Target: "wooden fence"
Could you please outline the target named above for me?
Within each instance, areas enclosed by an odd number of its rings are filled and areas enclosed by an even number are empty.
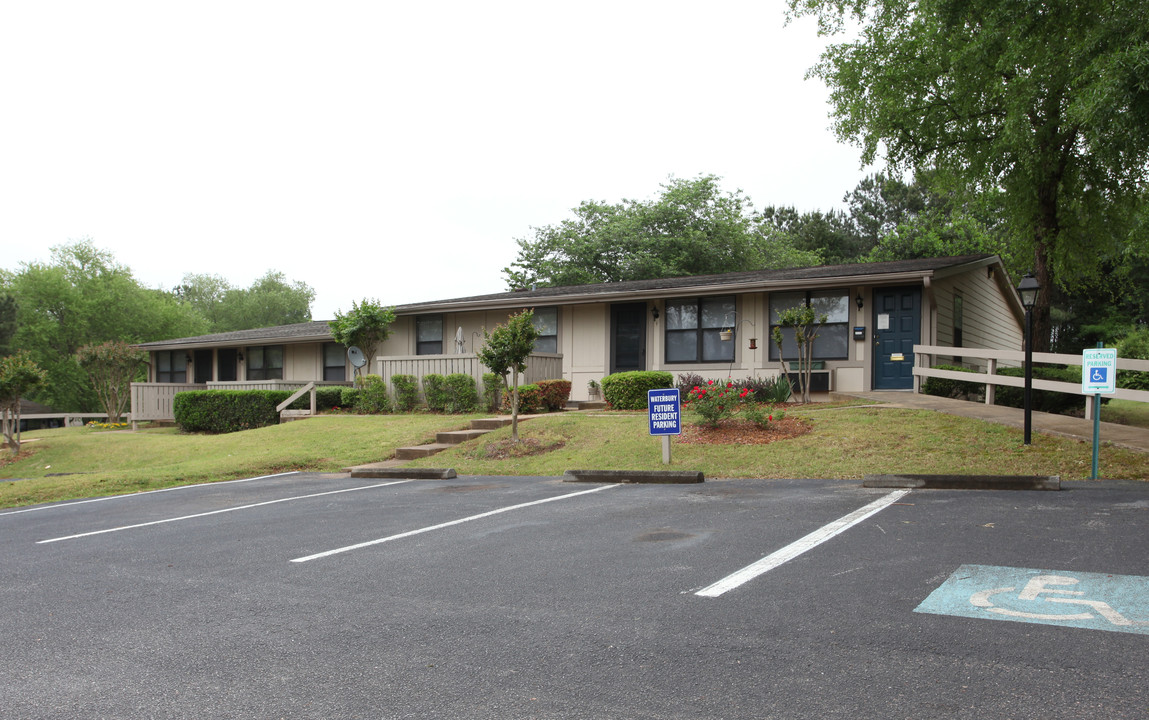
[[[923,345],[915,345],[914,392],[920,392],[921,379],[934,377],[986,385],[985,403],[993,405],[996,386],[1024,387],[1024,378],[997,374],[997,367],[1002,366],[1020,367],[1025,363],[1025,353],[1021,351]],[[1087,399],[1093,396],[1083,393],[1081,384],[1047,380],[1034,377],[1032,381],[1033,389],[1071,394],[1082,396],[1086,419],[1092,419],[1092,403]],[[968,372],[931,368],[937,357],[951,358],[960,356],[965,363],[972,359],[985,360],[986,372]],[[1053,364],[1079,366],[1082,362],[1082,356],[1056,353],[1033,353],[1032,359],[1034,364]],[[1116,394],[1110,397],[1141,402],[1149,402],[1149,391],[1134,390],[1118,388]],[[1117,369],[1149,372],[1149,360],[1118,358]]]
[[[438,374],[445,375],[459,373],[469,375],[475,379],[477,386],[481,388],[483,374],[489,371],[474,354],[449,355],[394,356],[377,359],[378,373],[392,390],[391,376],[398,374],[411,375],[416,377],[421,387],[423,376],[430,374]],[[541,380],[562,378],[562,354],[536,353],[529,356],[527,363],[527,369],[520,381],[523,385]]]

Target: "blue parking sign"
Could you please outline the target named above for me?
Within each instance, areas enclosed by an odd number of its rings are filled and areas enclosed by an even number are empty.
[[[681,411],[680,392],[677,388],[672,389],[648,390],[648,411],[650,435],[681,435]]]

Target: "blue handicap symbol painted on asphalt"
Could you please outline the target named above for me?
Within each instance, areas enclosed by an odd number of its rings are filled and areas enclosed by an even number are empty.
[[[1149,635],[1149,578],[1144,577],[1065,571],[1054,571],[964,564],[916,608],[915,612],[975,618],[1047,624]]]

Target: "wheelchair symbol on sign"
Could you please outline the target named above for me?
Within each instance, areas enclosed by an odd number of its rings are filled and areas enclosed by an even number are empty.
[[[1107,368],[1102,368],[1098,367],[1092,369],[1090,382],[1095,383],[1107,383]]]
[[[993,596],[1016,591],[1016,587],[1006,587],[976,592],[970,596],[970,603],[976,607],[985,609],[989,612],[1011,617],[1050,621],[1068,621],[1093,620],[1099,616],[1113,625],[1122,626],[1145,625],[1149,622],[1129,620],[1104,601],[1082,599],[1084,592],[1062,589],[1079,583],[1078,578],[1056,575],[1038,575],[1028,582],[1016,598],[1021,601],[1035,601],[1087,607],[1089,611],[1074,613],[1052,613],[1026,612],[995,605]]]

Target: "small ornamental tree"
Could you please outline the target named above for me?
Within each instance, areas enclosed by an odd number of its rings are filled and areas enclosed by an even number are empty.
[[[357,346],[362,350],[366,359],[366,366],[370,372],[378,344],[387,339],[392,331],[390,327],[396,318],[392,307],[382,307],[376,300],[365,299],[360,303],[353,302],[351,311],[345,314],[336,311],[335,319],[328,322],[334,341],[346,347]]]
[[[813,345],[822,326],[828,321],[827,314],[818,315],[812,307],[803,305],[778,312],[778,326],[773,329],[772,338],[778,348],[783,377],[787,375],[787,367],[783,355],[784,331],[793,330],[798,352],[798,371],[802,386],[802,403],[810,403],[810,384],[813,359]]]
[[[22,351],[14,355],[0,359],[0,429],[7,444],[15,455],[19,452],[20,443],[19,422],[20,398],[45,381],[46,373],[32,359],[28,352]]]
[[[525,309],[510,317],[505,325],[500,324],[489,334],[484,327],[484,346],[477,351],[478,359],[495,374],[505,378],[508,372],[512,373],[513,380],[511,400],[512,416],[512,442],[519,442],[517,422],[519,409],[519,373],[526,371],[526,361],[533,350],[538,332],[533,323],[533,310]]]
[[[77,361],[89,376],[93,387],[110,423],[119,422],[130,401],[130,385],[141,366],[146,362],[144,353],[121,341],[110,341],[105,343],[87,345],[80,348],[77,353]]]

